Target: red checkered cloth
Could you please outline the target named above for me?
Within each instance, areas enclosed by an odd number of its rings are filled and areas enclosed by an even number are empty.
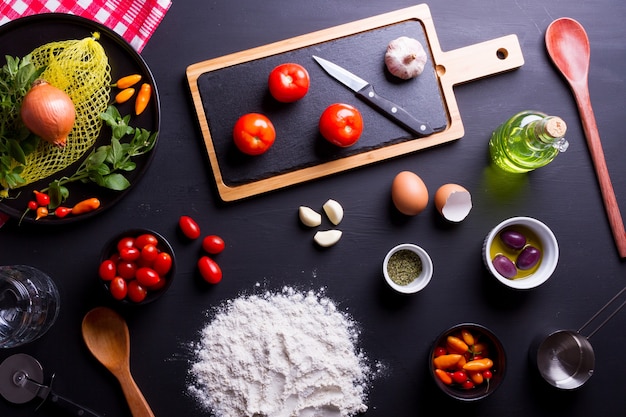
[[[0,25],[17,18],[34,14],[57,12],[78,15],[98,22],[108,27],[120,35],[130,43],[135,50],[141,52],[145,45],[164,17],[171,4],[171,0],[3,0],[0,6]]]

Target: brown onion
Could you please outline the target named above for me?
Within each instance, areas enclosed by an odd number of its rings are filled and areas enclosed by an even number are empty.
[[[67,138],[75,122],[76,114],[74,105],[70,97],[63,91],[51,85],[43,80],[37,80],[23,99],[21,110],[21,117],[24,124],[31,132],[37,135],[46,141],[59,147],[65,147]]]

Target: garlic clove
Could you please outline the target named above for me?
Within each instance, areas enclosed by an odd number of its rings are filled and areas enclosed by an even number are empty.
[[[301,222],[306,226],[311,227],[315,227],[321,225],[321,215],[312,209],[308,207],[304,206],[299,206],[299,217]]]
[[[391,41],[388,45],[385,57],[385,63],[390,73],[399,78],[407,80],[416,77],[422,73],[425,67],[427,60],[427,56],[423,46],[418,40],[406,36],[402,36]]]
[[[329,219],[334,225],[338,225],[342,221],[344,213],[342,206],[336,200],[330,199],[323,205],[323,209]]]
[[[343,233],[339,230],[333,230],[318,231],[314,236],[314,240],[319,246],[324,247],[329,247],[335,245],[340,239]]]

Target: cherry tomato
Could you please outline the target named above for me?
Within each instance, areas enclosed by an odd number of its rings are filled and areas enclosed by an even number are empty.
[[[140,284],[137,280],[132,280],[127,283],[127,295],[130,300],[137,303],[142,302],[146,297],[148,292],[146,288]]]
[[[205,281],[212,284],[216,284],[221,281],[222,277],[222,273],[221,269],[217,263],[212,259],[207,256],[203,256],[199,259],[197,264],[201,275]]]
[[[441,347],[437,347],[434,352],[434,357],[436,357],[444,355],[448,353],[446,349],[445,348],[440,346]]]
[[[130,279],[134,278],[137,270],[137,266],[133,261],[128,261],[120,260],[117,264],[117,273],[121,278],[130,280]]]
[[[27,206],[29,210],[31,210],[36,211],[39,206],[39,204],[34,200],[30,200],[32,201],[29,201]]]
[[[146,265],[152,264],[157,257],[159,252],[156,246],[155,246],[151,244],[146,244],[141,250],[140,255],[143,261],[144,261],[143,264],[148,264]]]
[[[203,238],[202,246],[203,250],[210,254],[216,254],[220,253],[224,250],[225,246],[224,240],[220,237],[216,235],[210,235]]]
[[[307,70],[301,65],[293,63],[285,63],[274,68],[270,73],[268,80],[268,85],[270,93],[277,101],[287,103],[296,101],[304,97],[308,92],[310,84],[310,79]]]
[[[179,220],[179,226],[182,232],[187,238],[192,239],[196,239],[201,235],[201,231],[199,226],[194,219],[189,216],[181,216]]]
[[[106,281],[110,281],[114,279],[116,275],[116,267],[115,263],[111,260],[104,260],[99,267],[99,275],[101,279]]]
[[[110,292],[113,297],[118,300],[122,300],[126,297],[128,290],[126,280],[119,276],[116,276],[110,283]]]
[[[240,117],[235,124],[233,130],[233,136],[234,142],[238,149],[242,152],[249,155],[259,155],[267,151],[274,143],[276,136],[275,128],[269,119],[264,115],[257,113],[249,113]]]
[[[154,235],[150,234],[143,234],[135,238],[134,245],[137,248],[141,250],[145,245],[150,244],[157,246],[158,244],[158,240]]]
[[[159,281],[156,284],[152,285],[149,287],[148,288],[149,291],[156,291],[164,287],[166,283],[166,279],[164,277],[160,277]]]
[[[356,143],[360,137],[363,130],[363,120],[359,110],[350,105],[342,103],[335,103],[326,108],[322,114],[319,121],[319,129],[322,136],[332,144],[342,147],[348,147]]]
[[[136,272],[135,277],[138,282],[142,285],[149,287],[155,285],[159,282],[160,278],[159,274],[151,268],[145,267],[140,267]]]
[[[493,376],[493,375],[492,371],[488,370],[486,370],[482,372],[483,378],[487,380],[491,379]]]
[[[462,371],[456,371],[451,374],[451,376],[452,380],[458,384],[461,384],[465,383],[468,379],[468,377],[466,373]]]
[[[135,247],[123,247],[119,252],[120,259],[121,259],[125,261],[135,261],[140,258],[141,252]]]
[[[172,258],[170,254],[166,252],[160,252],[152,264],[152,268],[163,278],[171,269],[172,265]]]
[[[462,388],[465,389],[471,389],[475,387],[475,385],[471,380],[467,380],[461,384]]]
[[[134,245],[134,238],[132,237],[124,237],[118,241],[117,248],[118,252],[119,252],[124,248],[133,247]]]

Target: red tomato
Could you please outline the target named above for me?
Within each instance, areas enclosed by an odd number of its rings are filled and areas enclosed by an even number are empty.
[[[490,370],[486,370],[482,372],[483,378],[488,380],[492,378],[493,376],[492,372]]]
[[[119,253],[120,259],[124,260],[125,261],[135,261],[139,258],[141,253],[140,252],[136,247],[124,247],[120,249]]]
[[[122,250],[124,248],[133,247],[134,245],[134,238],[130,237],[124,237],[118,241],[117,248],[118,252]]]
[[[434,356],[436,357],[444,355],[448,353],[446,349],[443,347],[437,347],[434,352]]]
[[[266,116],[256,113],[249,113],[240,117],[235,124],[233,131],[233,136],[234,142],[238,149],[242,152],[249,155],[259,155],[265,152],[271,147],[275,140],[276,134],[274,126]]]
[[[456,371],[451,374],[451,376],[454,382],[458,383],[456,384],[461,384],[465,383],[468,379],[468,377],[466,373],[462,371]]]
[[[142,264],[150,264],[154,262],[154,261],[157,257],[159,253],[157,247],[151,244],[146,244],[141,250],[140,255],[142,259],[145,262]]]
[[[127,295],[130,300],[137,303],[142,302],[146,298],[147,294],[147,289],[143,286],[136,280],[132,280],[127,283]]]
[[[135,275],[136,279],[140,284],[145,286],[150,287],[157,284],[161,278],[158,273],[151,268],[146,267],[142,267],[137,270]]]
[[[164,277],[160,277],[159,281],[156,284],[152,285],[149,287],[148,288],[149,291],[155,291],[159,290],[164,287],[166,283],[166,279]]]
[[[319,129],[322,136],[332,144],[342,147],[348,147],[357,142],[363,130],[363,121],[360,112],[354,107],[350,105],[341,103],[335,103],[326,108],[322,114],[319,121]]]
[[[121,278],[126,279],[130,279],[134,278],[137,270],[137,266],[134,262],[121,260],[117,265],[117,273]]]
[[[99,275],[101,279],[106,281],[110,281],[114,279],[116,275],[116,263],[111,260],[105,260],[100,264],[99,269]]]
[[[189,216],[181,216],[179,220],[179,226],[182,232],[187,238],[192,239],[196,239],[201,235],[201,231],[199,226],[194,219]]]
[[[221,269],[217,263],[213,260],[207,256],[202,256],[199,260],[197,264],[201,275],[205,281],[209,283],[216,284],[221,281],[222,277],[222,273]]]
[[[224,250],[225,246],[224,240],[220,237],[216,235],[209,235],[204,238],[202,243],[202,247],[207,253],[212,254],[216,254],[220,253]]]
[[[307,94],[310,84],[310,79],[307,70],[299,64],[291,63],[285,63],[274,68],[271,72],[268,79],[268,85],[270,93],[277,101],[287,103],[293,102],[302,98]]]
[[[172,264],[172,258],[170,254],[165,252],[160,252],[157,256],[152,265],[152,267],[161,277],[165,277],[166,274],[171,270]]]
[[[146,245],[149,244],[156,246],[158,245],[158,240],[154,235],[150,234],[143,234],[135,238],[134,245],[136,248],[141,249]]]
[[[119,276],[114,278],[111,282],[109,287],[111,295],[118,300],[122,300],[126,297],[128,289],[126,281],[121,277]]]

